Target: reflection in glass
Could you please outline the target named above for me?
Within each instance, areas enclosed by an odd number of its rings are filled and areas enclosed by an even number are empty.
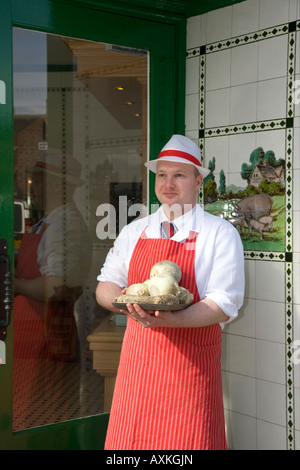
[[[107,334],[123,331],[122,327],[114,326],[109,313],[97,306],[94,297],[97,274],[114,240],[104,233],[99,238],[96,231],[101,205],[110,204],[118,211],[118,198],[126,196],[128,205],[145,202],[146,185],[143,164],[147,157],[147,54],[143,51],[127,51],[107,45],[24,30],[14,29],[15,197],[24,219],[15,233],[14,363],[14,384],[13,427],[15,431],[96,414],[108,411],[106,388],[112,377],[106,374],[108,365],[97,367],[88,339],[97,331],[107,340]],[[120,227],[115,226],[116,235]]]

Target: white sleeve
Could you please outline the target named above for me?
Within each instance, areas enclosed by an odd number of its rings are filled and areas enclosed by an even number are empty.
[[[123,288],[127,287],[128,273],[129,265],[133,250],[140,235],[140,231],[135,231],[134,228],[129,229],[127,225],[123,229],[115,241],[113,246],[109,251],[103,266],[97,279],[99,282],[112,282]]]
[[[244,257],[243,246],[239,234],[236,229],[227,223],[219,227],[214,236],[210,238],[207,248],[208,256],[206,260],[208,272],[209,273],[207,279],[202,279],[203,283],[199,290],[200,298],[209,298],[218,304],[225,314],[230,317],[228,321],[220,325],[222,326],[231,321],[238,316],[238,311],[243,303],[245,282],[244,275]],[[200,263],[198,269],[202,269]]]
[[[91,252],[91,245],[87,229],[85,224],[79,213],[74,211],[67,214],[67,219],[66,228],[63,228],[61,219],[57,219],[55,222],[51,223],[43,235],[38,248],[38,260],[40,271],[42,276],[57,276],[64,279],[69,287],[79,285],[86,281],[87,274],[90,268]]]

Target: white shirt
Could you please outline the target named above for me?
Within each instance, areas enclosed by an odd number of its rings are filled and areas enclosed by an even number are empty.
[[[38,248],[37,259],[40,271],[42,276],[58,276],[64,278],[68,286],[71,287],[82,285],[86,280],[87,273],[89,272],[91,259],[91,245],[87,228],[81,215],[73,201],[68,203],[55,209],[42,221],[49,226],[42,236]],[[39,223],[32,228],[32,232],[39,233],[43,227],[43,223]]]
[[[242,244],[238,231],[228,222],[204,211],[197,204],[192,210],[173,221],[178,230],[171,239],[182,243],[189,235],[190,231],[198,232],[195,257],[195,277],[200,299],[209,298],[219,305],[223,312],[230,317],[226,324],[238,316],[238,310],[242,306],[244,294],[244,257]],[[103,267],[97,279],[102,282],[112,282],[123,288],[127,287],[127,277],[130,260],[136,244],[144,229],[146,228],[145,234],[149,238],[161,238],[160,222],[167,219],[161,207],[158,211],[151,215],[134,221],[123,229],[108,254]]]

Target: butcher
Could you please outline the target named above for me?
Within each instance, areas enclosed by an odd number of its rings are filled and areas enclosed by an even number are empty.
[[[145,163],[149,170],[155,173],[155,193],[161,205],[155,213],[132,222],[122,230],[108,254],[99,276],[96,297],[99,304],[110,311],[114,311],[113,303],[131,285],[141,283],[150,278],[151,269],[158,262],[168,260],[178,265],[181,271],[180,285],[192,293],[193,301],[183,309],[172,311],[172,306],[167,310],[145,310],[140,303],[129,303],[121,310],[128,318],[121,353],[105,445],[106,450],[227,450],[225,430],[221,372],[221,333],[224,326],[236,318],[243,302],[244,290],[244,267],[243,248],[238,232],[229,222],[205,212],[197,202],[197,197],[204,178],[209,174],[209,170],[203,168],[200,150],[194,142],[182,135],[173,135],[155,159]]]

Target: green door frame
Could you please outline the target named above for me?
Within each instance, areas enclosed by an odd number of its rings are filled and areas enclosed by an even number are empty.
[[[100,0],[26,0],[1,0],[0,5],[0,159],[1,163],[0,182],[0,213],[1,217],[0,238],[7,239],[10,258],[13,259],[13,209],[14,188],[13,167],[14,147],[13,120],[12,29],[18,27],[67,36],[140,48],[150,50],[150,116],[150,159],[154,158],[172,133],[184,133],[185,84],[185,20],[180,17],[156,17],[152,14],[129,10],[121,10]],[[13,314],[5,342],[6,348],[6,364],[0,365],[0,449],[103,449],[109,414],[105,414],[14,433],[12,430],[13,350]],[[156,201],[154,193],[150,190],[149,203]]]

